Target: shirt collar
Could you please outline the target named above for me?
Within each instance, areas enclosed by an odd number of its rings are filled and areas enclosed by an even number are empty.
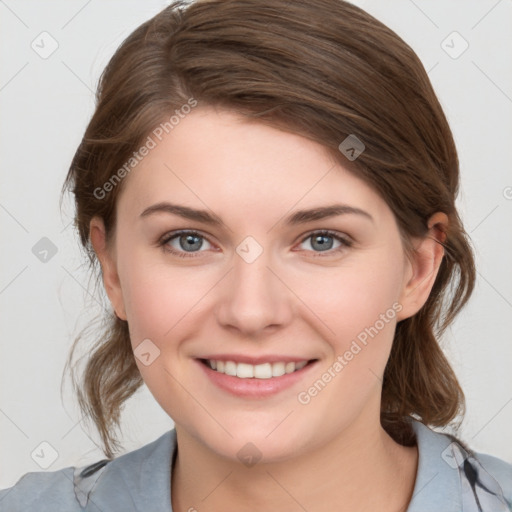
[[[172,429],[148,445],[112,460],[108,465],[108,469],[100,480],[91,500],[99,510],[123,510],[128,511],[151,510],[155,512],[172,512],[170,484],[171,478],[171,464],[176,448],[176,430]],[[453,461],[453,457],[450,447],[452,441],[450,437],[433,431],[419,421],[411,420],[416,437],[419,456],[417,473],[412,497],[407,512],[461,512],[461,487],[457,463]]]
[[[121,510],[128,512],[142,511],[163,512],[172,512],[170,488],[171,474],[171,461],[176,449],[176,432],[173,428],[151,443],[146,445],[139,449],[128,453],[113,460],[109,463],[90,499],[92,511]]]
[[[410,420],[415,433],[419,455],[416,479],[412,497],[407,512],[437,512],[441,510],[445,512],[458,512],[462,509],[461,494],[461,485],[457,463],[453,457],[451,448],[452,440],[449,436],[434,431],[417,420]]]

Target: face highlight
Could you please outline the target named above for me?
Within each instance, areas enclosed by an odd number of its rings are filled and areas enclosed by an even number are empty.
[[[135,360],[151,393],[180,429],[220,456],[234,459],[241,448],[249,442],[257,446],[265,460],[281,460],[309,450],[348,431],[378,420],[383,372],[391,349],[396,322],[416,312],[428,295],[430,281],[417,286],[413,280],[423,278],[406,257],[396,221],[388,205],[370,186],[331,158],[323,147],[305,138],[241,118],[234,113],[202,107],[193,111],[149,153],[127,178],[118,201],[114,246],[103,253],[105,288],[118,315],[128,321],[133,351],[152,354]],[[102,238],[100,221],[90,232],[94,243]]]

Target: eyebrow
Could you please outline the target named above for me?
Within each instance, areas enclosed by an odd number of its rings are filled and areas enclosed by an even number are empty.
[[[297,225],[304,224],[309,222],[347,214],[355,214],[366,218],[373,222],[373,217],[367,212],[359,208],[341,204],[334,204],[330,205],[296,211],[284,219],[287,225]],[[165,213],[177,215],[183,218],[196,221],[213,226],[219,226],[224,225],[222,219],[213,213],[206,210],[201,210],[167,202],[161,202],[146,208],[139,216],[143,218],[156,213]]]
[[[214,226],[219,226],[224,224],[220,218],[212,212],[212,214],[206,210],[200,210],[181,205],[174,204],[167,202],[161,202],[147,208],[141,213],[140,217],[145,217],[157,213],[164,213],[173,214],[187,219],[196,221]]]
[[[373,222],[374,220],[372,216],[367,212],[359,208],[341,204],[334,204],[331,205],[296,211],[285,219],[285,223],[292,225],[300,224],[346,214],[353,214],[362,216]]]

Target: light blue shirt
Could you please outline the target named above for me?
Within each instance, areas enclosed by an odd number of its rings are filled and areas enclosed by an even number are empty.
[[[92,512],[172,512],[170,483],[171,479],[171,462],[176,449],[176,431],[172,429],[148,445],[107,462],[103,461],[83,468],[68,467],[55,472],[35,472],[24,475],[13,487],[0,491],[0,512],[77,512],[85,510]],[[419,454],[418,467],[412,500],[406,512],[512,512],[512,465],[496,457],[465,450],[463,445],[449,435],[435,432],[416,420],[411,420],[416,436]]]

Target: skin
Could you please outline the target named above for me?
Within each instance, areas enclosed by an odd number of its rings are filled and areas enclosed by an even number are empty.
[[[226,511],[282,510],[399,511],[409,503],[416,478],[418,448],[404,447],[393,441],[380,425],[380,398],[383,372],[390,353],[396,322],[415,314],[427,300],[443,257],[439,227],[449,221],[440,211],[430,218],[428,237],[412,240],[417,251],[407,258],[393,213],[382,198],[344,165],[334,162],[323,147],[303,137],[247,120],[232,112],[197,106],[144,159],[126,179],[118,200],[116,233],[107,243],[101,218],[91,220],[91,241],[101,263],[105,288],[118,317],[128,321],[133,349],[148,338],[161,352],[148,367],[136,358],[142,377],[157,401],[176,423],[179,451],[171,481],[174,512],[191,510]],[[313,372],[290,388],[265,399],[239,398],[219,389],[208,378],[195,358],[211,353],[278,354],[318,360]],[[327,370],[365,327],[371,326],[395,303],[402,309],[307,405],[296,398]],[[283,219],[296,210],[341,203],[365,210],[374,220],[355,214],[345,214],[290,227]],[[164,200],[205,210],[223,219],[218,227],[163,212],[141,217],[143,210]],[[177,237],[166,244],[187,257],[175,256],[157,244],[160,237],[179,229],[195,230],[202,237],[203,246],[194,252]],[[329,237],[332,249],[320,251],[310,233],[327,228],[352,241],[350,248]],[[264,250],[251,264],[238,255],[235,248],[250,234]],[[263,457],[257,464],[247,468],[238,458],[236,453],[250,441]]]

